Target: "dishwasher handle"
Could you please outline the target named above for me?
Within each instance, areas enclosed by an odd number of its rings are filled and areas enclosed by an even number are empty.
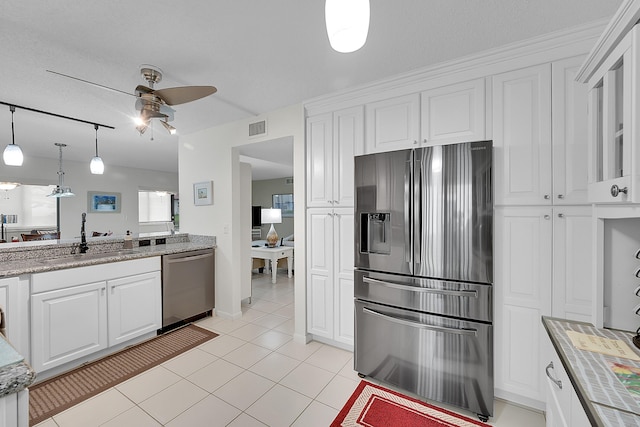
[[[170,263],[179,263],[184,262],[193,261],[206,258],[213,257],[213,253],[205,253],[207,254],[182,256],[170,257],[172,256],[167,257],[167,261]]]

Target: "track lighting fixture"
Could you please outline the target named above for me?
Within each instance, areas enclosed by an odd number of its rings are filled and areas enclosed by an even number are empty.
[[[97,136],[98,130],[98,126],[99,125],[95,124],[96,137],[95,142],[96,149],[95,156],[91,159],[90,166],[90,170],[92,174],[103,174],[104,170],[104,165],[103,160],[99,157],[98,152],[98,140]]]
[[[19,146],[15,144],[14,122],[14,118],[15,106],[11,105],[9,106],[11,113],[12,139],[12,143],[7,145],[3,153],[3,160],[6,165],[13,166],[22,166],[24,157],[22,152]]]

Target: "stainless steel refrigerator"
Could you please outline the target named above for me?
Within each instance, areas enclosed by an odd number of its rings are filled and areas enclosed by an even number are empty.
[[[473,411],[483,420],[493,415],[493,216],[492,141],[482,141],[366,155],[355,157],[356,210],[355,215],[355,368],[358,373],[378,379],[432,400],[448,403]]]

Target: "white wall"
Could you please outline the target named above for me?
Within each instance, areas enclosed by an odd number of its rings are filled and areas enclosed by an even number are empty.
[[[122,167],[106,164],[104,175],[92,175],[89,170],[89,159],[85,162],[65,161],[63,156],[64,182],[77,196],[61,199],[61,238],[66,239],[80,236],[81,214],[88,210],[87,191],[121,192],[122,213],[87,213],[87,221],[86,228],[88,233],[95,231],[104,232],[111,230],[114,235],[124,235],[128,229],[134,233],[138,233],[138,192],[139,188],[164,190],[178,192],[178,174],[174,173]],[[59,164],[57,159],[26,157],[22,167],[0,166],[0,181],[15,181],[27,184],[48,184],[57,185]]]
[[[295,213],[295,236],[304,236],[305,225],[304,206],[304,110],[300,103],[253,118],[223,125],[180,137],[179,146],[179,174],[181,201],[181,231],[191,233],[217,236],[216,265],[216,311],[218,315],[233,318],[241,318],[241,262],[245,261],[241,256],[242,233],[241,218],[239,153],[235,147],[288,136],[294,137],[294,197],[299,208]],[[295,340],[305,340],[305,314],[306,296],[304,278],[305,242],[297,237],[295,249]],[[194,206],[192,184],[198,181],[213,180],[213,206]],[[264,119],[268,121],[268,134],[258,138],[248,138],[248,124]]]

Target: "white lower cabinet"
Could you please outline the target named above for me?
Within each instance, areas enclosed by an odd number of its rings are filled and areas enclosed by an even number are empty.
[[[31,363],[36,372],[44,371],[64,364],[143,335],[161,328],[161,289],[160,258],[151,258],[41,273],[32,275],[31,316]],[[94,279],[87,284],[87,278]]]
[[[577,320],[589,320],[592,280],[591,210],[590,206],[560,207],[530,206],[495,208],[495,311],[494,332],[495,378],[496,396],[541,409],[545,400],[545,389],[539,373],[545,363],[540,345],[546,334],[540,320],[543,315],[571,318]]]
[[[103,281],[32,295],[31,299],[32,317],[32,366],[38,372],[51,368],[107,348],[107,311],[106,282]]]
[[[589,426],[590,423],[585,412],[562,364],[547,335],[545,339],[545,343],[544,347],[545,351],[545,366],[544,371],[540,373],[545,379],[546,401],[545,409],[546,415],[546,426],[551,427],[580,427]]]
[[[113,346],[149,332],[153,332],[160,328],[162,312],[161,299],[161,278],[160,271],[147,273],[108,281],[108,346]]]
[[[13,393],[0,398],[0,427],[29,427],[29,421],[28,396],[28,390],[26,389],[17,393]]]
[[[353,252],[354,220],[352,208],[329,209],[319,208],[307,210],[308,239],[307,322],[307,332],[317,337],[349,346],[353,346],[354,334],[353,276],[354,266]]]

